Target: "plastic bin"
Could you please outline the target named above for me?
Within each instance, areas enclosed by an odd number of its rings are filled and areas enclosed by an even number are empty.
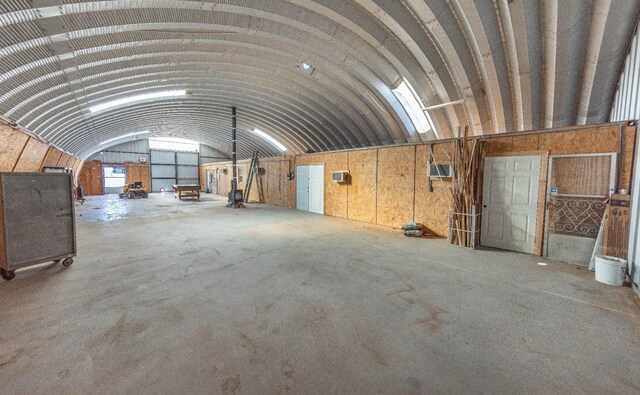
[[[595,279],[600,282],[605,284],[617,286],[622,286],[626,275],[627,261],[621,258],[599,255],[595,257]]]

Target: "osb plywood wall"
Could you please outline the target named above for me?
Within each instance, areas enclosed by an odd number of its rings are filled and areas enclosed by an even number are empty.
[[[544,151],[551,155],[570,154],[615,153],[619,150],[619,127],[615,125],[602,125],[573,131],[550,133],[546,133],[498,138],[487,140],[486,147],[487,155],[497,155],[517,152]],[[629,188],[631,178],[634,144],[636,132],[636,126],[627,126],[623,128],[621,169],[620,174],[620,188]]]
[[[290,208],[295,208],[295,183],[286,179],[286,175],[289,170],[289,166],[293,166],[293,158],[281,157],[268,158],[260,159],[259,166],[264,169],[261,174],[255,177],[250,191],[249,202],[260,202]],[[219,162],[221,163],[202,164],[200,168],[201,190],[206,192],[206,170],[215,171],[215,180],[217,184],[217,195],[226,196],[230,190],[232,177],[232,168],[230,162]],[[241,160],[237,162],[238,168],[238,174],[242,173],[242,180],[238,179],[238,189],[246,190],[247,184],[247,178],[249,175],[250,160]]]
[[[582,157],[562,157],[554,159],[551,174],[551,185],[558,188],[558,194],[601,196],[607,196],[610,188],[612,156],[584,156]],[[576,172],[583,173],[581,177],[576,177]]]
[[[144,164],[136,163],[126,162],[125,166],[126,168],[126,183],[142,182],[144,190],[148,192],[151,190],[150,167],[148,164]]]
[[[0,125],[0,172],[39,172],[45,167],[68,167],[74,170],[77,175],[82,163],[80,159],[62,152],[61,151],[22,132],[5,125]]]
[[[102,161],[94,160],[92,161],[86,161],[82,167],[78,177],[78,182],[83,188],[84,196],[101,195],[104,193],[103,188],[103,178],[102,167],[104,163]],[[126,182],[131,183],[139,181],[143,183],[143,190],[150,191],[151,182],[149,165],[130,162],[125,162],[126,172]]]
[[[102,168],[102,162],[98,161],[86,161],[83,166],[78,177],[78,183],[83,189],[84,196],[103,195]]]
[[[320,164],[325,165],[325,214],[384,226],[399,227],[405,222],[414,221],[422,223],[436,235],[445,236],[447,232],[447,214],[450,207],[450,180],[431,179],[431,192],[428,187],[427,167],[431,149],[434,163],[450,163],[454,146],[450,141],[440,143],[310,154],[298,156],[261,159],[259,164],[266,169],[261,178],[266,189],[264,203],[295,208],[295,180],[285,180],[289,166]],[[544,198],[547,184],[546,158],[550,155],[617,152],[619,148],[619,127],[615,125],[605,125],[577,130],[508,136],[485,139],[485,156],[535,154],[544,155],[539,194]],[[628,189],[630,184],[634,143],[636,132],[636,126],[626,126],[623,131],[623,146],[619,187]],[[228,192],[231,178],[231,163],[225,162],[201,166],[203,171],[207,168],[227,169],[227,174],[219,179],[219,194],[224,195]],[[331,181],[331,172],[346,170],[350,172],[350,184],[338,184]],[[242,161],[239,166],[248,166],[248,161]],[[544,217],[544,211],[539,211],[539,217]],[[245,187],[239,183],[239,188]]]

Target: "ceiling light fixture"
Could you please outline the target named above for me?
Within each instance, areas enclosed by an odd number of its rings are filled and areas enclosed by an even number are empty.
[[[302,63],[302,68],[305,70],[309,70],[311,67],[311,65],[307,63],[302,62],[304,63]]]
[[[104,145],[120,140],[130,137],[132,137],[144,134],[148,134],[151,132],[149,131],[141,131],[143,132],[139,132],[131,133],[116,137],[99,143],[99,145]]]
[[[253,129],[253,133],[254,133],[266,140],[277,148],[281,151],[283,152],[287,150],[287,148],[282,144],[271,136],[262,131],[258,129]]]
[[[174,97],[187,96],[187,90],[174,90],[172,91],[164,91],[151,93],[132,96],[107,102],[97,105],[93,106],[89,108],[90,112],[93,113],[111,108],[135,102],[141,102],[154,99]]]
[[[417,132],[422,134],[432,130],[435,132],[432,121],[428,113],[423,110],[423,106],[417,94],[411,85],[404,79],[402,79],[395,89],[392,90],[394,94],[400,102],[404,108],[412,122],[414,127]]]

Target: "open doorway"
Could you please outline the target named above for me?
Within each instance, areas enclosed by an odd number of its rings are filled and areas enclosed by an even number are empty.
[[[112,194],[121,193],[124,186],[126,182],[126,167],[123,165],[106,165],[106,163],[103,167],[103,176],[104,194]]]

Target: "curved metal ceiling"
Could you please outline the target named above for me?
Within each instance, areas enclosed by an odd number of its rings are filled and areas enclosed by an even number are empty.
[[[71,0],[1,0],[0,5],[0,113],[48,141],[83,158],[97,150],[101,141],[142,130],[150,130],[153,135],[171,135],[189,138],[228,152],[230,147],[231,105],[238,108],[239,155],[247,158],[255,148],[271,156],[279,151],[250,131],[257,127],[281,141],[293,153],[404,143],[451,137],[460,126],[468,125],[474,135],[607,121],[628,44],[640,14],[639,0],[294,0],[228,0],[224,1],[150,0],[79,1]],[[413,86],[426,107],[464,99],[463,103],[430,110],[436,131],[419,135],[392,90],[404,78]],[[88,108],[114,99],[170,89],[187,89],[189,96],[132,104],[94,114]],[[308,71],[301,67],[304,62],[312,66]]]

